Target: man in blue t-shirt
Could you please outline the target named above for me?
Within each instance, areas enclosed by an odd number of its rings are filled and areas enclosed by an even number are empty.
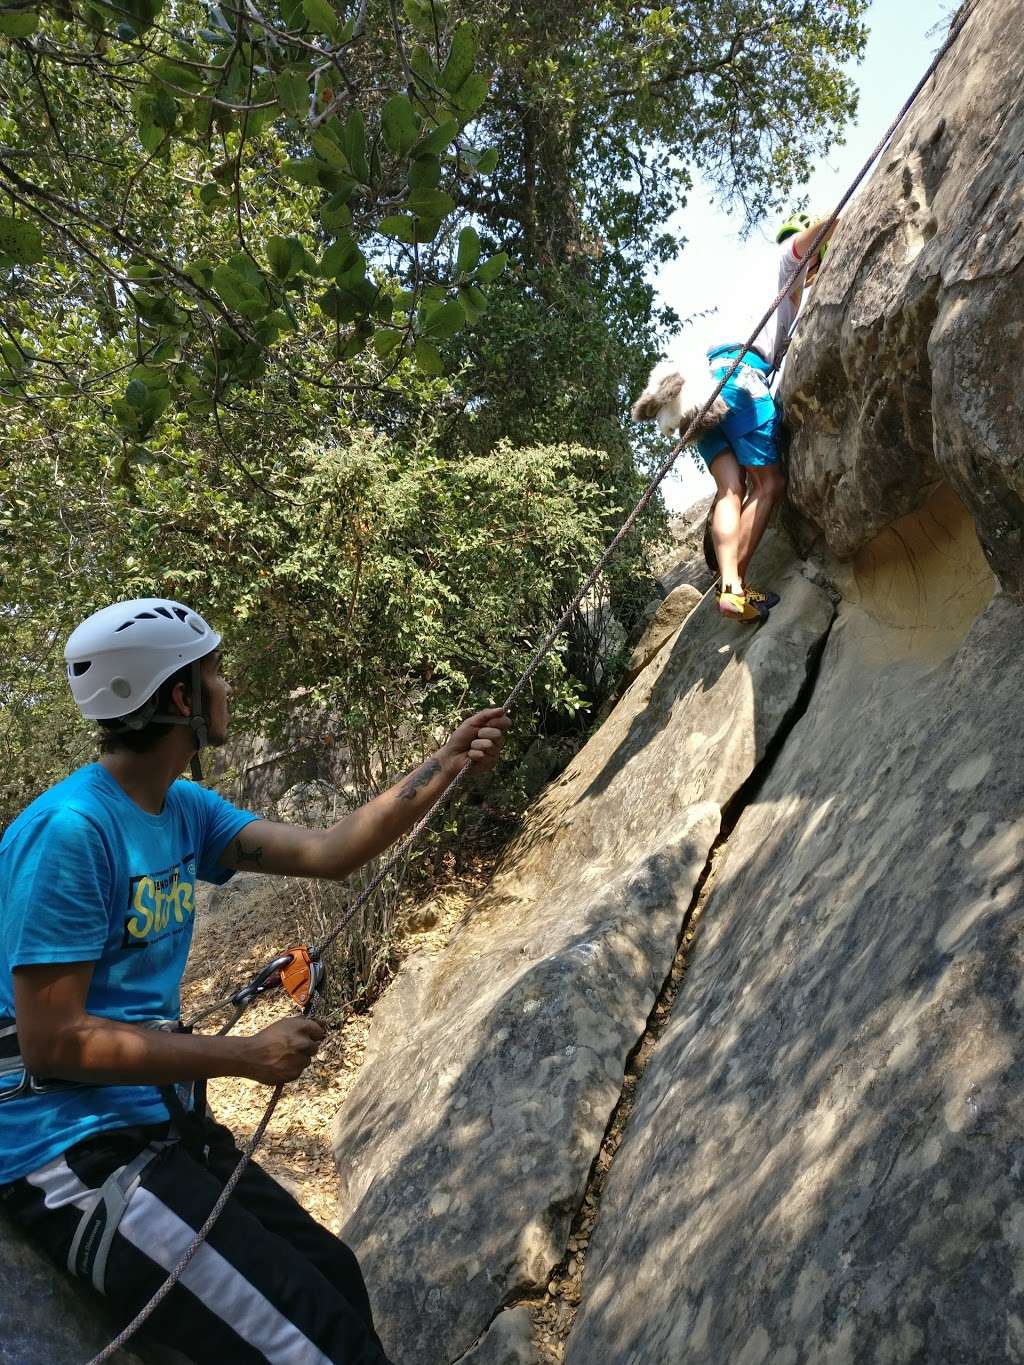
[[[269,822],[178,776],[204,745],[225,742],[230,687],[220,670],[220,638],[197,613],[175,601],[144,599],[104,607],[75,630],[65,650],[69,682],[82,714],[100,725],[100,757],[41,795],[13,822],[0,842],[0,1199],[8,1212],[54,1259],[107,1295],[129,1318],[145,1303],[182,1256],[240,1156],[229,1133],[187,1100],[190,1088],[218,1076],[242,1076],[272,1085],[297,1078],[315,1055],[324,1029],[303,1016],[278,1021],[250,1037],[199,1036],[179,1030],[180,984],[192,937],[195,881],[224,882],[240,867],[271,874],[344,879],[413,826],[453,776],[470,761],[478,772],[493,766],[509,722],[499,707],[466,719],[441,749],[401,782],[325,831]],[[195,1361],[350,1362],[354,1365],[387,1365],[356,1258],[257,1166],[251,1163],[204,1246],[149,1321],[153,1335]]]

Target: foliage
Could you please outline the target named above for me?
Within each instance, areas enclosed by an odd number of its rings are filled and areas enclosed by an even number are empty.
[[[84,402],[120,439],[122,460],[145,461],[149,440],[166,449],[177,433],[168,410],[203,425],[230,393],[258,387],[270,363],[295,379],[334,393],[351,360],[369,345],[396,370],[408,355],[427,373],[440,373],[439,345],[480,314],[486,287],[504,268],[500,252],[484,258],[475,228],[464,224],[444,275],[426,271],[422,256],[454,209],[460,185],[494,162],[494,153],[475,148],[466,131],[487,94],[488,80],[477,68],[478,35],[472,22],[437,23],[429,5],[408,0],[404,9],[313,0],[165,5],[159,0],[64,0],[44,11],[22,4],[0,8],[0,88],[4,113],[0,121],[0,272],[8,277],[0,354],[0,391],[19,412],[27,402]]]
[[[656,344],[651,296],[643,271],[679,248],[662,227],[700,170],[752,220],[785,200],[852,111],[855,96],[840,64],[863,47],[862,0],[691,0],[676,6],[581,0],[559,5],[427,0],[286,0],[164,4],[162,0],[64,0],[47,7],[15,0],[0,8],[0,192],[0,271],[7,273],[0,378],[17,423],[27,402],[46,403],[55,433],[75,404],[106,425],[120,467],[172,448],[185,432],[217,422],[221,403],[279,377],[331,396],[359,394],[364,374],[351,362],[369,347],[393,378],[412,361],[431,376],[464,357],[451,341],[466,323],[479,324],[507,256],[523,266],[521,320],[537,327],[536,365],[507,372],[478,351],[462,401],[498,400],[496,418],[515,411],[550,428],[545,401],[580,335],[545,327],[564,308],[596,338],[626,339],[639,348],[630,366],[594,371],[603,426],[622,415],[626,382]],[[295,394],[282,384],[279,418]]]
[[[684,245],[665,229],[699,173],[726,202],[739,203],[749,225],[787,203],[817,157],[826,153],[855,107],[855,88],[842,66],[863,50],[865,0],[695,0],[670,6],[619,0],[571,0],[555,5],[521,3],[485,5],[473,2],[481,24],[483,60],[494,68],[491,94],[477,121],[483,139],[500,151],[494,175],[466,186],[463,200],[488,247],[508,250],[513,268],[492,292],[486,328],[470,332],[466,438],[478,449],[496,434],[575,440],[618,448],[631,438],[625,415],[665,331],[680,319],[655,311],[651,274]],[[762,300],[751,300],[752,319]]]
[[[6,418],[0,457],[0,570],[11,649],[0,689],[5,814],[83,751],[60,681],[59,646],[71,626],[101,602],[146,590],[182,596],[230,626],[241,680],[239,722],[273,728],[300,687],[333,708],[367,776],[395,765],[460,708],[499,695],[638,492],[637,449],[623,418],[660,335],[648,271],[679,248],[663,226],[699,171],[755,217],[785,200],[854,108],[842,62],[861,50],[863,0],[689,0],[675,6],[580,0],[559,4],[414,0],[175,0],[0,0],[0,398]],[[589,703],[597,680],[581,622],[574,647],[546,663],[522,721],[524,735]],[[655,510],[601,585],[627,624],[646,588],[646,548],[658,524]]]
[[[226,635],[229,669],[236,681],[235,724],[272,732],[288,715],[288,698],[301,691],[309,707],[322,707],[337,717],[337,739],[353,753],[353,772],[363,785],[403,770],[469,709],[503,698],[540,637],[623,516],[623,493],[608,492],[604,453],[573,446],[510,448],[456,462],[438,458],[428,446],[411,453],[372,433],[353,432],[345,445],[299,447],[268,476],[265,501],[232,464],[215,484],[192,480],[181,467],[145,466],[130,485],[90,488],[87,467],[25,465],[2,537],[13,600],[37,605],[11,611],[15,666],[8,671],[0,733],[5,793],[0,823],[24,797],[28,776],[18,756],[32,754],[31,777],[38,786],[64,770],[69,739],[75,728],[58,656],[67,631],[97,603],[123,596],[165,595],[200,604]],[[587,702],[578,679],[567,672],[562,645],[542,666],[520,710],[517,728],[526,741],[545,713],[572,715]],[[51,524],[44,482],[59,481],[64,517]]]

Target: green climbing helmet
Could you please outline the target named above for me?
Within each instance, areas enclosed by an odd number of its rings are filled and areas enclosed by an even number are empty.
[[[789,237],[807,229],[812,226],[812,219],[807,213],[799,212],[793,214],[779,226],[776,238],[777,243],[781,243]]]

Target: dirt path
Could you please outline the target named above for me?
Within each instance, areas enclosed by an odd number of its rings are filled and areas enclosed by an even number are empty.
[[[332,1231],[338,1232],[335,1173],[330,1144],[333,1120],[354,1081],[364,1055],[373,1012],[336,1009],[320,1016],[329,1031],[320,1052],[303,1077],[285,1090],[257,1159],[266,1170],[293,1192],[308,1211]],[[182,990],[183,1019],[236,989],[285,947],[298,939],[288,886],[252,875],[237,878],[238,888],[218,895],[214,909],[208,896],[198,908],[193,947]],[[418,918],[431,919],[436,910],[437,922],[430,929],[407,934],[398,946],[401,959],[417,951],[440,952],[463,915],[487,882],[484,871],[452,881],[425,906],[417,906]],[[271,1093],[267,1087],[243,1079],[223,1078],[210,1083],[208,1100],[216,1118],[229,1126],[241,1142],[253,1130]],[[255,1003],[234,1032],[248,1035],[291,1012],[291,1004],[279,992]],[[201,1026],[204,1031],[214,1032],[221,1021],[215,1016]]]

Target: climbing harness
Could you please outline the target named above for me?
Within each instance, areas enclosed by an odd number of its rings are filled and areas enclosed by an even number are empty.
[[[645,489],[595,565],[535,651],[504,702],[503,710],[510,711],[555,643],[598,580],[605,567],[635,525],[683,450],[689,445],[702,418],[742,363],[742,358],[788,294],[801,281],[821,243],[943,59],[961,33],[974,7],[965,4],[952,24],[949,34],[889,127],[832,212],[817,231],[796,274],[778,294],[701,409],[653,475]],[[116,1337],[86,1365],[104,1365],[141,1327],[180,1279],[229,1200],[264,1135],[283,1093],[284,1083],[276,1084],[263,1114],[206,1219],[180,1259],[154,1295]],[[308,948],[310,967],[315,969],[326,949],[332,945],[381,884],[406,855],[409,848],[431,824],[435,815],[464,781],[473,764],[469,758],[327,934],[319,943]],[[311,985],[303,1012],[312,1017],[318,997],[317,988]],[[272,979],[275,960],[264,969]],[[227,1005],[233,1004],[235,997],[228,997]]]

